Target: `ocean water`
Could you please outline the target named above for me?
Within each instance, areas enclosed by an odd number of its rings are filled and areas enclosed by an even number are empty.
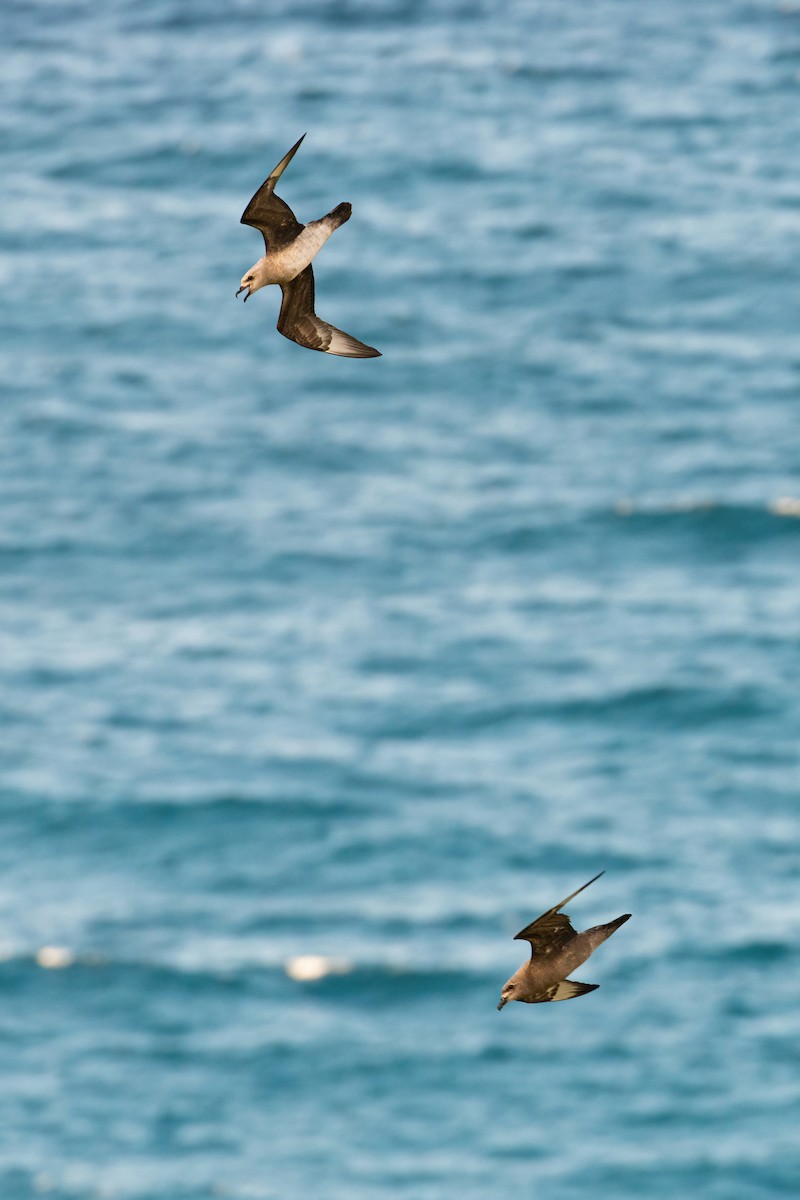
[[[0,1200],[376,1200],[493,1200],[510,1194],[559,1200],[770,1200],[800,1191],[800,860],[798,836],[800,777],[800,8],[777,0],[533,1],[5,0],[0,81],[3,153],[0,456]],[[277,288],[242,306],[233,294],[262,244],[238,219],[251,193],[304,130],[308,136],[278,190],[306,221],[349,199],[355,213],[317,260],[318,312],[384,353],[364,363],[305,352],[276,334]],[[496,1007],[501,985],[525,957],[514,932],[602,868],[607,874],[569,906],[579,929],[631,911],[634,917],[576,976],[602,988],[570,1004]]]

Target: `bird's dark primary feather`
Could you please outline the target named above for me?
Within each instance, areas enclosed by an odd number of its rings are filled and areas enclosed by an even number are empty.
[[[380,352],[319,318],[314,312],[314,276],[311,264],[287,284],[281,284],[282,302],[277,328],[284,336],[302,346],[311,349],[344,357],[363,358],[380,356]]]
[[[536,919],[515,935],[515,940],[527,940],[531,945],[531,957],[551,953],[560,949],[577,934],[572,926],[569,917],[559,911],[560,909],[602,875],[602,871],[555,906]]]
[[[263,235],[267,251],[277,249],[293,240],[304,227],[296,218],[287,203],[273,193],[278,180],[298,149],[304,138],[304,134],[278,164],[250,200],[241,217],[241,222],[259,230]]]

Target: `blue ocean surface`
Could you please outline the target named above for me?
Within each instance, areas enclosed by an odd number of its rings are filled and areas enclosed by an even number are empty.
[[[0,1200],[502,1200],[768,1200],[800,1194],[800,7],[780,0],[427,0],[4,0],[0,80],[3,198],[0,220]],[[304,222],[350,200],[354,214],[316,260],[318,313],[384,353],[370,362],[307,352],[275,332],[280,292],[267,288],[244,307],[233,295],[263,244],[238,217],[277,160],[308,131],[278,190]],[[633,918],[574,976],[601,989],[572,1003],[496,1008],[501,986],[526,956],[514,932],[604,868],[607,873],[568,907],[578,929],[632,912]]]

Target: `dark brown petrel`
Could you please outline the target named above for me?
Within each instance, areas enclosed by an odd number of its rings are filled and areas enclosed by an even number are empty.
[[[567,915],[558,911],[605,872],[601,871],[598,875],[523,929],[514,937],[531,943],[531,957],[503,986],[498,1010],[511,1000],[529,1003],[566,1000],[595,990],[599,985],[582,983],[567,979],[567,975],[581,964],[608,938],[630,918],[631,914],[625,914],[606,924],[593,927],[581,933],[574,930]]]
[[[285,337],[307,348],[339,356],[363,358],[380,356],[380,352],[368,346],[319,318],[314,312],[314,278],[311,262],[331,234],[351,217],[350,203],[341,203],[324,217],[304,225],[298,222],[288,205],[274,193],[276,183],[303,141],[305,133],[279,163],[249,202],[240,222],[260,230],[265,241],[265,255],[243,276],[237,296],[245,290],[245,301],[256,291],[268,284],[280,284],[283,296],[277,327]]]

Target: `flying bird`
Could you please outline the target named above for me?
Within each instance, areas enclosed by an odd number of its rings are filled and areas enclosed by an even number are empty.
[[[568,916],[560,911],[567,903],[606,872],[602,871],[592,879],[516,934],[514,939],[528,941],[531,945],[531,957],[503,986],[498,1011],[513,1000],[529,1003],[566,1000],[594,991],[599,985],[581,983],[565,977],[581,964],[608,938],[631,917],[631,913],[625,914],[606,924],[596,926],[578,934],[572,926]]]
[[[249,202],[240,221],[260,231],[265,241],[265,253],[243,277],[237,295],[245,291],[244,301],[256,291],[269,284],[278,284],[282,291],[282,301],[277,328],[287,338],[306,348],[344,357],[365,358],[380,356],[380,352],[318,317],[314,309],[314,278],[311,262],[332,233],[350,218],[352,210],[350,203],[341,203],[321,219],[303,225],[298,222],[289,206],[274,193],[275,185],[304,139],[305,133],[277,165]]]

